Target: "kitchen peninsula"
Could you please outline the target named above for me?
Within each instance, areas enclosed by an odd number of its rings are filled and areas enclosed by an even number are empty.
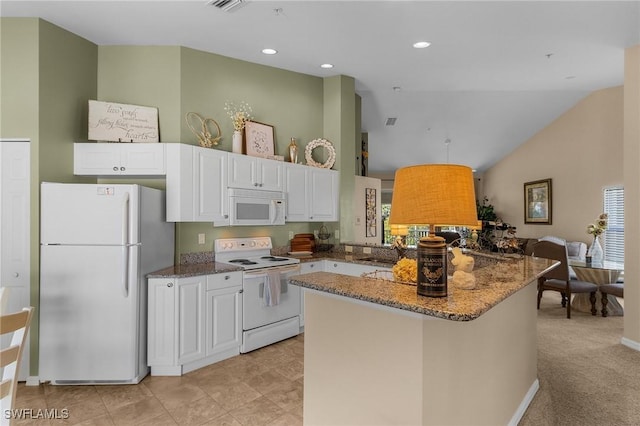
[[[478,285],[475,290],[460,290],[450,287],[448,298],[430,298],[417,296],[415,286],[374,278],[356,277],[325,272],[305,274],[290,278],[290,283],[307,289],[305,300],[304,422],[308,425],[330,425],[335,424],[366,425],[408,424],[415,425],[482,425],[517,424],[537,390],[536,279],[558,263],[550,260],[524,256],[476,262],[480,267],[474,271]]]

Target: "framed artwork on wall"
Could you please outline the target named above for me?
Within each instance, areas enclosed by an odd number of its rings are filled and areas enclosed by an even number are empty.
[[[275,152],[274,147],[274,127],[270,125],[253,121],[247,121],[245,124],[245,129],[246,151],[247,155],[266,158],[269,157],[274,156]]]
[[[376,237],[377,233],[376,194],[376,188],[365,188],[366,212],[366,237]]]
[[[552,179],[545,179],[536,181],[528,182],[524,184],[524,220],[525,224],[546,224],[550,225],[552,222]]]

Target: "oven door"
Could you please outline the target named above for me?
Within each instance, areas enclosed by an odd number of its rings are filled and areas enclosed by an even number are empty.
[[[243,290],[243,330],[248,330],[298,316],[300,313],[300,290],[298,286],[287,284],[288,277],[300,274],[300,264],[290,266],[286,266],[267,269],[271,272],[278,271],[281,285],[279,303],[272,306],[265,306],[264,297],[264,287],[267,275],[267,270],[249,271],[244,271]]]

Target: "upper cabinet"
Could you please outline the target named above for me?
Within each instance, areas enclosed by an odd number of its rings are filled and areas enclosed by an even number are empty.
[[[229,225],[229,206],[227,186],[227,176],[228,152],[185,144],[167,144],[168,163],[166,184],[167,204],[167,221],[174,222],[213,222],[215,226],[224,226]]]
[[[228,165],[229,169],[228,182],[229,187],[235,188],[256,189],[276,191],[284,191],[283,176],[283,162],[281,161],[266,159],[245,155],[230,153],[228,155]]]
[[[128,176],[161,176],[166,174],[165,157],[165,143],[74,143],[74,175]]]
[[[333,170],[286,163],[284,167],[285,192],[287,193],[287,207],[286,222],[327,222],[339,220],[339,172]]]

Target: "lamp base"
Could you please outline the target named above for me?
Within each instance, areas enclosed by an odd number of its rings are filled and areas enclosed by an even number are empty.
[[[417,283],[417,294],[429,297],[447,297],[447,268],[448,264],[447,253],[447,247],[444,238],[430,234],[429,236],[421,238],[418,244],[417,251],[417,266],[418,270]]]

